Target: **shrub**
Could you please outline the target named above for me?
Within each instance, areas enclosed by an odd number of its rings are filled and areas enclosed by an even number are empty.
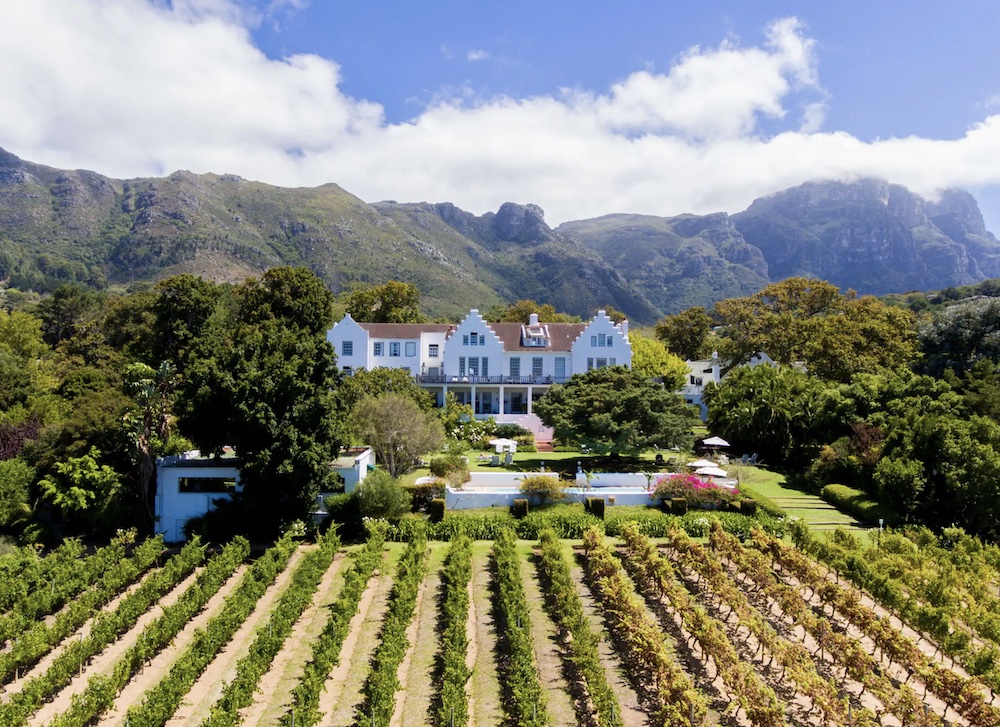
[[[520,481],[519,491],[540,504],[545,504],[549,502],[562,502],[566,495],[566,485],[559,477],[550,475],[527,475]]]
[[[515,519],[523,519],[528,515],[529,509],[528,500],[524,498],[518,498],[513,501],[511,513]]]
[[[468,476],[468,466],[463,456],[459,452],[447,453],[449,454],[439,455],[431,458],[429,465],[430,474],[439,478],[446,478],[451,472],[463,472]],[[467,477],[462,481],[467,481]]]
[[[416,512],[429,512],[430,505],[433,500],[444,496],[444,484],[439,480],[434,482],[408,485],[403,485],[403,489],[410,494],[412,502],[411,505],[411,511]]]
[[[598,497],[587,497],[584,504],[585,506],[585,511],[601,519],[604,519],[605,513],[605,499]]]
[[[527,436],[533,438],[531,431],[515,423],[504,423],[502,424],[497,424],[495,430],[495,434],[497,438],[515,439],[519,437]]]
[[[517,449],[521,452],[538,452],[537,447],[535,442],[534,435],[529,432],[529,433],[516,436],[513,440],[517,442]]]
[[[654,496],[661,500],[682,498],[693,504],[729,504],[738,498],[739,494],[738,490],[716,485],[710,482],[705,482],[696,476],[688,474],[671,474],[657,479],[654,488]]]
[[[444,498],[435,498],[430,502],[429,511],[429,516],[430,522],[435,523],[441,522],[444,518],[446,509],[446,504]]]
[[[856,517],[869,523],[876,523],[881,517],[887,525],[896,523],[898,517],[896,513],[890,509],[873,500],[864,492],[844,485],[836,484],[825,485],[821,492],[822,499]]]
[[[410,512],[411,506],[411,495],[403,489],[398,480],[392,477],[386,472],[382,470],[375,470],[368,475],[355,491],[358,502],[359,511],[362,518],[395,520]]]

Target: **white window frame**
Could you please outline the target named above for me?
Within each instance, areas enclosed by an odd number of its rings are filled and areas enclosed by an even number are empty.
[[[389,357],[399,357],[401,354],[401,349],[400,342],[396,341],[389,342]]]
[[[405,342],[405,347],[404,352],[406,357],[415,357],[417,354],[417,346],[416,342],[412,341]]]
[[[341,348],[341,356],[353,356],[353,340],[346,340],[342,341]]]
[[[373,355],[380,357],[384,355],[384,342],[378,341],[373,343]]]
[[[539,377],[543,375],[544,367],[544,359],[541,357],[532,357],[532,377]]]
[[[439,344],[429,344],[428,349],[428,358],[439,358]]]
[[[521,375],[521,361],[520,357],[511,357],[509,365],[509,375],[513,378],[519,378]]]

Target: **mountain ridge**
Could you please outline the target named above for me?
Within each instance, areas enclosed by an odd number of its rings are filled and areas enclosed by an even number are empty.
[[[180,272],[196,273],[217,281],[234,282],[280,264],[304,265],[315,271],[334,292],[393,279],[417,284],[429,316],[452,316],[470,309],[529,297],[583,317],[610,305],[642,324],[687,307],[754,292],[770,282],[792,275],[812,275],[864,293],[889,293],[969,284],[1000,275],[1000,244],[986,228],[974,197],[963,190],[945,190],[937,200],[926,201],[900,186],[879,180],[809,183],[757,199],[743,213],[665,216],[613,214],[549,227],[539,206],[506,202],[495,211],[476,216],[448,202],[365,202],[334,183],[308,188],[282,188],[229,175],[177,171],[164,177],[117,180],[86,170],[62,170],[26,162],[0,148],[0,278],[12,287],[47,291],[66,281],[99,287],[155,280]]]

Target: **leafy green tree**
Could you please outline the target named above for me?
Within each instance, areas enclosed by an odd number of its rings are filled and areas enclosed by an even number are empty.
[[[664,387],[671,391],[676,391],[684,385],[688,372],[688,368],[685,362],[680,357],[669,352],[665,344],[657,339],[649,338],[635,330],[630,330],[629,335],[632,351],[632,358],[631,367],[633,371],[648,378],[661,378]]]
[[[74,457],[55,465],[54,472],[39,482],[43,498],[57,509],[65,520],[73,524],[93,527],[107,524],[121,486],[121,477],[112,467],[99,463],[100,452],[93,447],[88,453],[80,457]]]
[[[347,311],[355,321],[377,323],[419,323],[425,320],[420,311],[420,291],[414,284],[395,281],[390,281],[384,284],[368,287],[347,293],[344,297]]]
[[[131,440],[139,477],[139,502],[146,532],[152,532],[154,523],[153,500],[153,486],[155,479],[155,459],[163,450],[170,437],[170,411],[175,384],[175,368],[168,362],[163,362],[157,370],[143,363],[130,365],[125,372],[126,391],[134,398],[139,411],[126,413],[122,420],[122,424]]]
[[[940,376],[949,369],[960,377],[977,362],[983,360],[1000,363],[1000,298],[984,298],[963,301],[944,309],[919,327],[919,340],[924,355],[923,370],[934,376]]]
[[[712,319],[703,307],[698,306],[665,317],[656,323],[655,329],[656,337],[664,343],[670,351],[685,360],[697,360],[708,356],[707,343],[713,324]]]
[[[553,427],[555,438],[579,443],[597,453],[632,454],[653,447],[689,446],[692,441],[691,427],[698,422],[696,413],[681,398],[636,372],[622,366],[611,366],[577,374],[564,384],[552,386],[534,406],[533,410],[547,426]]]
[[[994,540],[1000,536],[1000,424],[990,419],[975,415],[968,418],[935,412],[927,412],[914,408],[897,418],[889,430],[884,447],[884,457],[876,467],[875,477],[879,497],[916,521],[935,527],[943,527],[956,524],[975,534]]]
[[[355,492],[360,513],[363,518],[369,518],[391,520],[397,520],[411,511],[411,495],[401,485],[398,480],[383,470],[375,470],[368,475]]]
[[[56,289],[51,297],[39,303],[39,311],[43,324],[43,335],[45,342],[52,346],[77,334],[80,328],[96,320],[104,295],[79,285],[65,284]]]
[[[732,371],[718,386],[708,385],[703,395],[708,407],[708,426],[711,431],[727,439],[736,451],[757,452],[762,459],[772,464],[803,464],[811,459],[828,434],[826,399],[829,389],[824,382],[787,366],[758,365],[754,367],[741,367]]]
[[[968,369],[963,377],[959,378],[950,370],[945,370],[945,379],[962,399],[965,405],[971,412],[1000,421],[1000,365],[987,360],[979,360]]]
[[[148,357],[141,359],[151,364],[157,364],[162,361],[171,361],[183,370],[189,352],[194,343],[206,329],[223,296],[222,287],[194,275],[180,274],[161,281],[154,287],[155,301],[152,307],[154,317],[152,347]]]
[[[355,405],[350,414],[351,428],[357,441],[371,446],[375,453],[377,462],[383,466],[391,476],[396,477],[412,469],[420,456],[440,448],[444,441],[444,431],[439,418],[433,413],[423,410],[409,397],[396,393],[385,393],[376,397],[366,396]]]
[[[155,362],[155,349],[164,342],[157,336],[156,327],[157,319],[154,307],[158,301],[158,294],[152,289],[142,289],[126,295],[112,296],[107,299],[101,315],[101,325],[108,344],[121,353],[124,360]]]
[[[803,278],[790,278],[768,286],[753,296],[720,301],[715,307],[715,314],[722,325],[719,347],[722,358],[732,366],[747,362],[755,353],[764,352],[783,365],[802,361],[812,375],[829,380],[848,381],[857,373],[875,373],[885,369],[909,365],[918,355],[913,313],[885,304],[870,296],[857,298],[853,292],[841,296],[837,287],[827,282]]]
[[[6,527],[11,525],[24,514],[30,501],[30,489],[35,480],[35,470],[31,465],[19,457],[8,459],[0,459],[0,527]]]
[[[505,307],[501,305],[495,306],[487,311],[484,316],[489,321],[527,323],[530,319],[531,314],[538,314],[539,322],[550,323],[568,323],[579,322],[580,318],[564,313],[560,313],[550,304],[540,304],[532,299],[518,301]]]
[[[429,411],[433,408],[434,402],[432,395],[416,383],[412,375],[405,369],[377,367],[369,370],[361,369],[344,378],[339,390],[341,406],[344,411],[349,411],[365,396],[378,396],[385,393],[395,393],[404,395],[415,401],[422,410]]]
[[[248,528],[258,534],[273,534],[281,524],[306,517],[320,491],[333,490],[333,473],[329,465],[338,452],[344,429],[336,392],[340,379],[333,349],[324,337],[331,324],[332,295],[310,271],[274,268],[258,279],[248,280],[234,291],[232,316],[214,317],[197,342],[178,397],[179,427],[203,452],[220,452],[224,445],[233,445],[240,459]]]

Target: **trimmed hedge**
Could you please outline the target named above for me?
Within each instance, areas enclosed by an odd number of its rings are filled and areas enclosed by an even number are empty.
[[[587,497],[584,502],[584,506],[585,512],[589,513],[603,520],[605,516],[605,499],[598,497]]]
[[[693,537],[706,536],[712,521],[718,521],[725,531],[739,537],[748,537],[753,527],[760,527],[777,537],[782,537],[786,531],[786,521],[759,511],[753,516],[741,513],[718,510],[695,510],[682,515],[667,514],[651,507],[617,505],[606,509],[604,520],[588,513],[578,504],[534,508],[523,519],[516,519],[507,508],[493,508],[469,511],[448,511],[442,521],[429,523],[423,518],[405,518],[389,528],[387,539],[403,542],[408,541],[417,530],[426,528],[427,539],[448,541],[463,534],[474,540],[496,540],[502,531],[511,531],[520,539],[537,540],[545,529],[550,528],[562,539],[580,539],[589,528],[596,527],[611,536],[619,536],[623,523],[636,522],[642,534],[648,537],[666,537],[671,526],[675,523]]]
[[[864,492],[844,485],[836,484],[829,484],[824,487],[821,492],[822,499],[841,510],[871,524],[876,524],[880,518],[884,520],[886,525],[894,525],[898,520],[898,516],[895,512],[872,499]]]

